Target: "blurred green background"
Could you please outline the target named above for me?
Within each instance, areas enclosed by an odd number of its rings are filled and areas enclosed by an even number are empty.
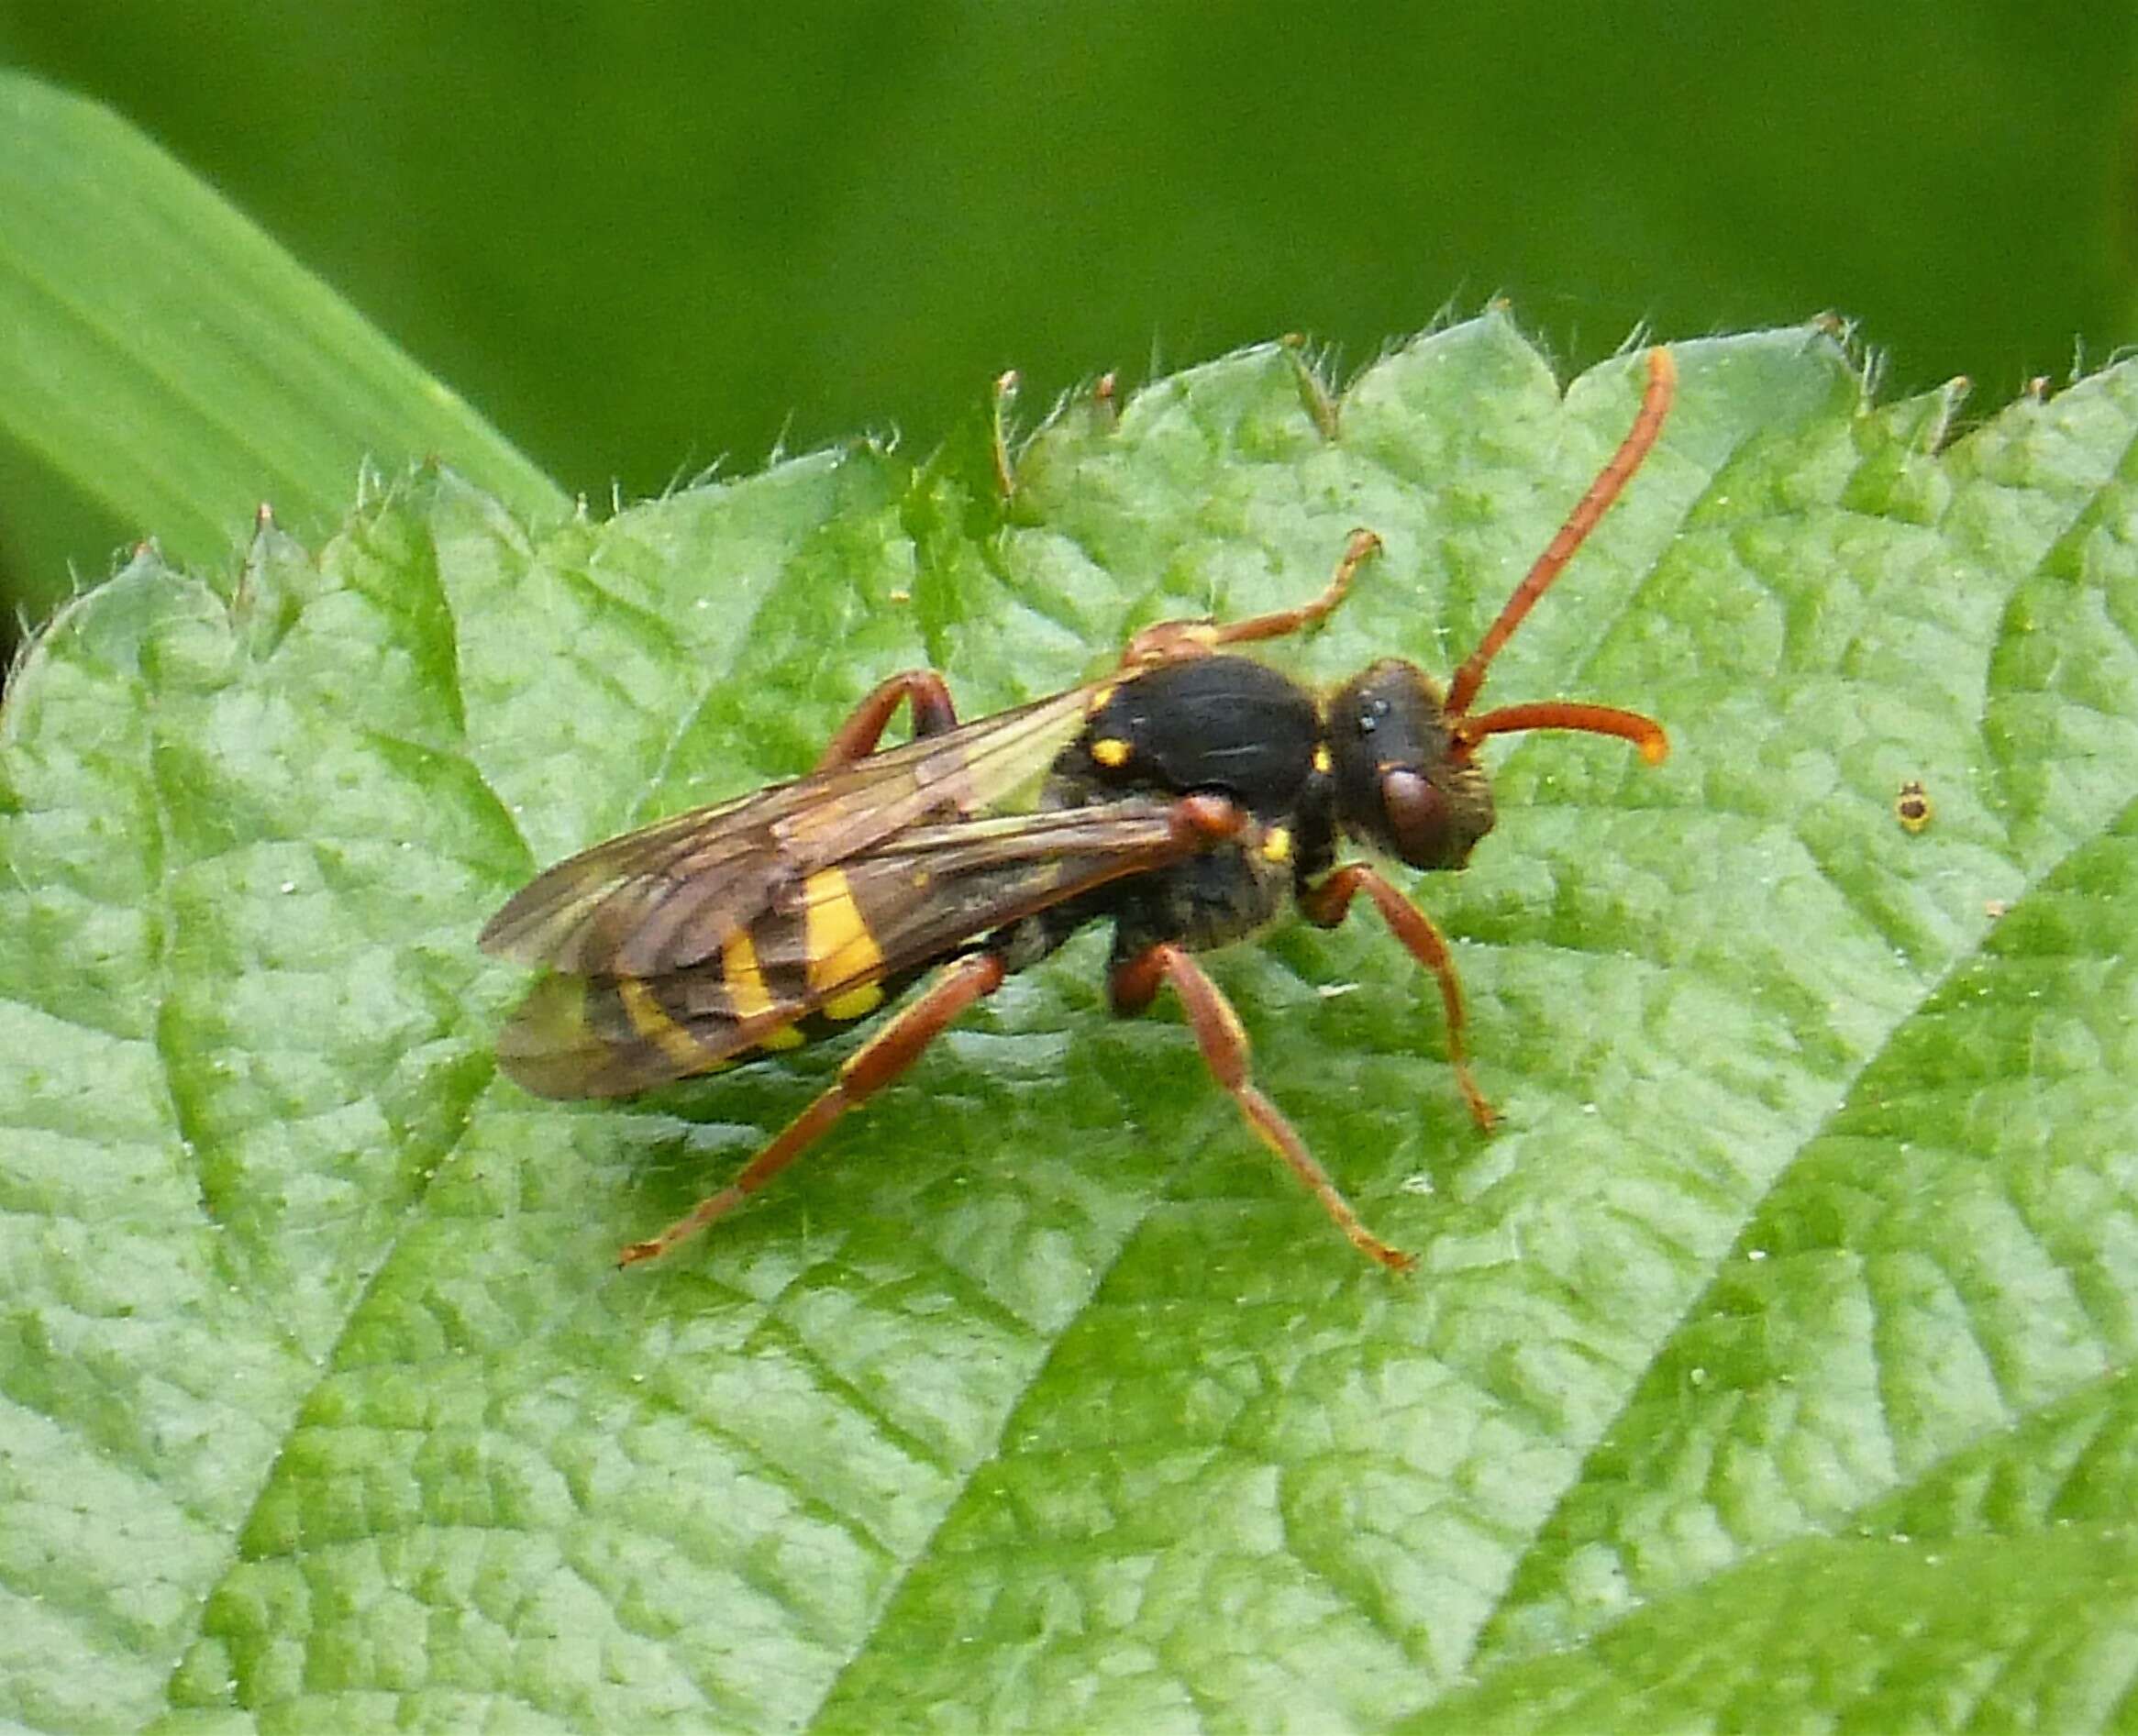
[[[1024,370],[1030,415],[1058,390],[1111,367],[1130,379],[1298,328],[1356,365],[1385,340],[1500,294],[1569,368],[1614,348],[1637,324],[1683,337],[1836,310],[1857,321],[1897,390],[1970,374],[1984,410],[2036,377],[2101,360],[2138,327],[2138,96],[2130,6],[1946,1],[1757,9],[1636,0],[1599,7],[1536,0],[1499,6],[1082,4],[457,5],[371,0],[302,9],[244,0],[0,0],[0,59],[112,105],[234,200],[574,492],[643,494],[721,459],[736,467],[861,429],[895,429],[925,449],[1005,365]],[[139,535],[16,449],[0,449],[0,589],[34,614]],[[229,502],[234,545],[254,502]]]

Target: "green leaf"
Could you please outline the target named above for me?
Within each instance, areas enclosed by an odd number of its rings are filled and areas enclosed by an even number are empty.
[[[290,525],[328,530],[341,520],[359,466],[371,460],[394,472],[413,460],[440,456],[526,515],[555,519],[569,507],[553,485],[479,415],[201,182],[113,113],[16,73],[0,72],[0,433],[36,454],[60,479],[182,561],[225,563],[238,526],[263,499]]]
[[[42,636],[0,713],[0,1714],[37,1730],[381,1727],[1101,1730],[2110,1726],[2128,1720],[2138,1500],[2138,810],[2133,367],[2004,410],[1950,446],[1951,395],[1869,409],[1845,355],[1811,330],[1688,344],[1664,444],[1491,675],[1495,701],[1572,694],[1654,712],[1676,746],[1658,771],[1611,741],[1543,735],[1498,749],[1501,825],[1467,873],[1422,882],[1468,981],[1477,1067],[1507,1120],[1481,1137],[1453,1090],[1431,987],[1368,918],[1331,934],[1292,926],[1212,963],[1257,1040],[1257,1074],[1377,1228],[1423,1257],[1408,1282],[1366,1266],[1243,1128],[1168,1006],[1133,1024],[1102,1017],[1096,935],[1013,983],[748,1211],[660,1266],[618,1273],[612,1255],[716,1183],[826,1081],[836,1052],[615,1104],[537,1103],[494,1075],[489,1045],[525,979],[474,952],[481,920],[533,868],[630,823],[792,772],[882,673],[936,662],[969,714],[1073,680],[1148,620],[1309,596],[1357,524],[1389,545],[1321,636],[1271,654],[1316,680],[1391,653],[1445,670],[1467,649],[1628,424],[1639,381],[1627,359],[1558,390],[1545,361],[1497,315],[1405,345],[1352,382],[1327,439],[1274,346],[1155,383],[1110,417],[1073,404],[1025,449],[1006,514],[976,440],[918,470],[862,446],[537,534],[450,472],[417,472],[313,554],[269,528],[227,582],[187,578],[145,555]],[[1938,813],[1911,836],[1890,804],[1913,777]]]

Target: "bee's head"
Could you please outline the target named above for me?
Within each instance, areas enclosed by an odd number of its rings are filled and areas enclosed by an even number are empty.
[[[1651,765],[1667,754],[1667,739],[1659,724],[1641,714],[1586,702],[1545,701],[1476,712],[1472,709],[1492,660],[1550,586],[1655,444],[1675,392],[1676,370],[1668,350],[1657,348],[1647,355],[1647,383],[1635,421],[1621,445],[1442,691],[1421,669],[1399,659],[1379,661],[1341,687],[1328,702],[1324,723],[1341,827],[1417,868],[1457,869],[1494,824],[1494,806],[1475,750],[1487,736],[1541,728],[1612,735],[1634,745]]]
[[[1468,743],[1447,715],[1442,693],[1427,675],[1409,662],[1388,658],[1376,663],[1342,686],[1327,703],[1326,724],[1340,824],[1346,832],[1421,869],[1454,869],[1463,867],[1472,848],[1494,825],[1491,792]]]

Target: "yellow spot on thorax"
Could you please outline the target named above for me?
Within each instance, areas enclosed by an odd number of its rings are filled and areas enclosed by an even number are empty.
[[[1317,743],[1313,751],[1312,761],[1313,768],[1315,772],[1326,776],[1333,770],[1333,757],[1325,743]]]
[[[1126,764],[1132,756],[1132,746],[1126,740],[1112,737],[1103,737],[1093,742],[1091,750],[1092,757],[1101,766],[1110,768],[1118,768]]]
[[[1259,848],[1265,859],[1274,864],[1282,864],[1291,860],[1293,848],[1292,835],[1289,828],[1279,825],[1269,828]]]

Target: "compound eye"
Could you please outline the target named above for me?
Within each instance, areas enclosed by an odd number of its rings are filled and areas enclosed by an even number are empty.
[[[1419,772],[1399,767],[1382,770],[1379,780],[1382,810],[1390,838],[1401,858],[1412,866],[1435,866],[1445,858],[1449,842],[1449,807],[1446,793]]]

